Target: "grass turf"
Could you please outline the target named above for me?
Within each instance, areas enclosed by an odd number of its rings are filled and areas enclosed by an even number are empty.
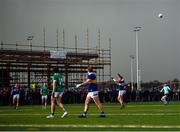
[[[140,131],[152,131],[150,130],[163,131],[167,130],[169,131],[176,130],[180,131],[180,108],[179,102],[174,103],[170,103],[169,105],[164,105],[160,103],[129,103],[124,109],[120,109],[119,103],[113,104],[103,104],[105,109],[106,117],[101,119],[99,116],[99,112],[96,106],[92,103],[89,110],[88,118],[77,118],[82,112],[84,105],[82,104],[65,104],[65,108],[66,108],[69,114],[66,118],[61,118],[62,110],[56,106],[55,118],[47,119],[46,116],[50,114],[50,108],[42,109],[40,105],[38,106],[20,106],[18,110],[15,109],[11,106],[0,106],[0,130],[3,131],[7,130],[10,131],[16,130],[45,131],[43,130],[52,131],[54,130],[59,131],[89,131],[87,130],[94,131],[92,130],[100,131],[107,130],[111,131],[115,130],[122,131],[126,130],[131,131],[131,130]]]

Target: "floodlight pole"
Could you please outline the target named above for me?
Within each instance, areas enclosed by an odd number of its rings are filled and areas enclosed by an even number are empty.
[[[29,44],[30,48],[31,53],[32,51],[32,42],[31,41],[33,40],[34,36],[27,36],[27,40]],[[30,77],[30,69],[31,63],[28,63],[28,71],[27,69],[28,73],[28,87],[30,87],[31,80]]]
[[[34,37],[35,36],[28,36],[27,39],[28,40],[31,52],[32,52],[32,41]]]
[[[133,80],[134,76],[133,65],[133,61],[135,57],[133,56],[135,55],[130,55],[130,59],[131,67],[131,89],[133,92],[134,88],[134,78]]]
[[[139,63],[139,46],[138,33],[141,29],[141,27],[134,27],[134,31],[136,36],[136,41],[135,39],[136,43],[136,66],[137,78],[136,76],[137,82],[137,90],[141,90],[140,80],[140,76]]]

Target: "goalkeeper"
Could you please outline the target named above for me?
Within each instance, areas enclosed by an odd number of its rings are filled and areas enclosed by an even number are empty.
[[[52,86],[53,84],[52,88],[53,87],[51,95],[51,113],[48,117],[47,115],[47,118],[52,118],[54,117],[55,107],[55,99],[56,101],[58,106],[62,109],[64,113],[62,114],[61,118],[65,117],[68,113],[65,109],[63,104],[62,103],[62,98],[63,92],[62,88],[63,82],[62,75],[59,74],[59,72],[58,68],[54,68],[54,75],[52,77]]]
[[[169,103],[167,101],[167,99],[170,93],[171,89],[170,88],[167,84],[167,82],[165,82],[163,87],[160,92],[164,94],[161,99],[161,101],[165,104]]]
[[[91,100],[92,98],[100,111],[100,115],[98,116],[103,117],[105,117],[104,109],[99,99],[98,91],[97,89],[96,76],[94,72],[93,74],[93,68],[91,67],[89,67],[86,69],[88,73],[88,77],[87,80],[80,84],[77,84],[76,86],[77,88],[83,85],[87,85],[88,93],[86,97],[84,110],[83,114],[78,117],[82,118],[86,118],[87,116],[87,114]]]

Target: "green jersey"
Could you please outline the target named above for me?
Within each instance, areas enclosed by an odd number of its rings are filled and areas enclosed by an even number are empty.
[[[55,92],[62,92],[63,90],[62,91],[63,83],[63,79],[61,74],[57,73],[56,73],[52,76],[51,81],[53,84],[53,81],[56,81],[57,86]]]
[[[41,95],[44,96],[48,94],[48,86],[43,84],[41,87]]]

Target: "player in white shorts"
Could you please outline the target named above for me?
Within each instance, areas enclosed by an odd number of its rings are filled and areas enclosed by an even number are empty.
[[[119,86],[119,91],[117,99],[119,102],[121,106],[121,109],[125,107],[124,100],[124,96],[126,92],[125,84],[125,80],[124,80],[123,76],[120,75],[120,74],[116,74],[118,75],[118,79],[114,79],[113,77],[114,82],[118,84]]]
[[[45,79],[44,78],[43,83],[40,87],[41,89],[40,90],[41,98],[42,108],[46,109],[47,105],[48,93],[48,86]]]
[[[97,106],[100,111],[100,115],[98,116],[103,117],[105,117],[104,109],[99,99],[98,91],[97,89],[96,76],[94,72],[93,74],[93,70],[92,67],[89,67],[86,69],[88,73],[88,79],[82,83],[77,85],[76,87],[78,88],[79,87],[83,85],[88,85],[87,90],[88,88],[88,93],[86,97],[85,103],[84,110],[83,114],[78,117],[82,118],[86,118],[87,116],[87,114],[91,100],[92,98],[93,100]]]
[[[167,102],[168,104],[167,99],[169,95],[171,90],[169,86],[168,86],[166,82],[165,82],[163,87],[160,92],[164,94],[163,95],[161,99],[161,101],[165,104],[167,104]]]
[[[61,74],[59,74],[59,70],[56,66],[56,68],[54,68],[54,75],[52,77],[52,84],[53,86],[51,96],[51,114],[45,118],[51,118],[55,117],[55,108],[56,102],[58,106],[63,110],[63,114],[62,114],[61,118],[63,118],[68,115],[68,113],[64,107],[63,103],[62,103],[63,87],[63,79]]]
[[[18,109],[19,105],[20,91],[18,84],[16,83],[12,89],[11,93],[13,96],[13,104],[15,107],[15,109]]]

